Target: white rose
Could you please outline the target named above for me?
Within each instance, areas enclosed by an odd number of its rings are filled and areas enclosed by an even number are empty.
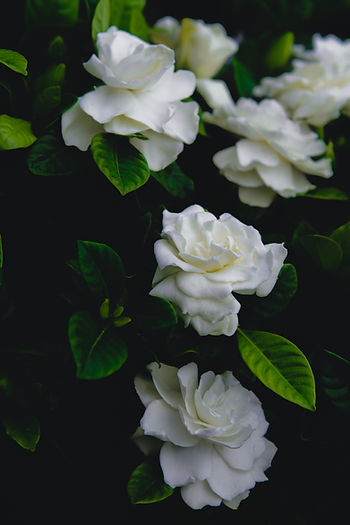
[[[231,293],[248,294],[256,294],[262,297],[268,295],[274,286],[288,250],[281,243],[263,244],[259,232],[253,227],[244,224],[228,213],[223,214],[217,219],[212,213],[205,211],[200,205],[192,205],[180,213],[163,212],[163,229],[161,235],[162,239],[155,242],[154,251],[158,265],[153,280],[153,288],[149,294],[167,299],[174,305],[187,326],[191,324],[200,335],[224,335],[231,336],[237,330],[240,304]]]
[[[326,145],[305,122],[297,122],[290,119],[282,105],[276,100],[264,99],[259,103],[252,99],[242,97],[235,104],[223,82],[202,80],[197,87],[207,102],[213,109],[212,113],[204,112],[203,117],[204,121],[222,128],[232,133],[245,137],[233,146],[220,151],[214,155],[213,162],[225,177],[239,186],[239,197],[242,202],[253,206],[268,207],[277,194],[285,198],[294,197],[316,187],[306,179],[306,174],[315,175],[327,178],[333,175],[330,158],[311,159],[315,156],[325,153]]]
[[[130,138],[130,142],[144,154],[151,170],[158,171],[174,161],[183,149],[184,143],[189,144],[195,140],[198,130],[198,104],[194,102],[180,102],[192,94],[195,88],[195,77],[192,72],[181,70],[174,72],[174,52],[165,46],[149,44],[134,36],[113,26],[97,35],[97,43],[98,57],[94,53],[89,60],[83,64],[87,71],[102,81],[102,85],[80,97],[75,105],[62,115],[62,132],[65,143],[86,151],[96,133],[106,132],[121,135],[130,135],[141,132],[148,140]]]
[[[176,64],[178,68],[185,68],[193,71],[198,78],[211,78],[215,76],[224,64],[226,60],[236,52],[238,48],[238,44],[236,40],[228,36],[223,26],[219,23],[213,24],[207,24],[201,20],[195,20],[188,18],[183,19],[180,24],[175,18],[168,16],[157,21],[152,32],[152,40],[157,43],[162,43],[174,49],[176,57]]]
[[[331,35],[324,37],[316,33],[313,37],[313,49],[307,50],[301,45],[294,46],[294,54],[300,58],[293,61],[291,71],[276,77],[264,77],[259,86],[254,87],[254,95],[261,97],[271,97],[279,100],[295,119],[304,119],[310,124],[317,126],[323,126],[332,120],[338,118],[341,112],[350,117],[350,40],[341,41],[338,37]]]
[[[163,364],[151,363],[148,367],[153,380],[139,376],[135,378],[136,390],[146,409],[134,438],[135,442],[144,453],[148,454],[160,449],[160,462],[165,482],[172,487],[181,487],[182,498],[192,509],[199,509],[206,505],[217,506],[222,503],[235,510],[256,483],[267,480],[264,471],[270,466],[277,449],[275,445],[264,437],[268,427],[260,402],[254,393],[243,387],[230,371],[217,376],[211,371],[202,374],[198,383],[198,369],[195,363],[187,364],[179,369]]]

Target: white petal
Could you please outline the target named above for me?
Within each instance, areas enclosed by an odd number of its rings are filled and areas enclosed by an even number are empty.
[[[277,166],[280,162],[280,157],[273,150],[269,145],[262,142],[254,141],[246,139],[241,139],[236,144],[237,156],[241,167],[250,167],[258,163],[268,167]]]
[[[104,124],[104,128],[106,132],[122,135],[130,135],[136,133],[142,132],[149,128],[148,126],[141,122],[129,118],[122,115],[120,115],[113,118],[108,122]]]
[[[173,115],[163,127],[163,132],[167,135],[175,139],[189,144],[193,143],[197,136],[199,123],[198,106],[197,102],[177,102],[175,112]]]
[[[242,202],[251,206],[254,206],[266,208],[270,206],[274,199],[276,194],[273,190],[265,186],[253,188],[240,187],[238,192],[239,198]]]
[[[136,445],[145,455],[149,455],[153,454],[158,453],[163,443],[163,442],[151,436],[145,436],[143,431],[141,427],[138,427],[134,434],[131,437],[132,440]]]
[[[173,266],[181,269],[188,272],[200,272],[201,270],[192,265],[187,263],[180,258],[177,250],[168,240],[164,239],[160,239],[155,242],[154,249],[155,256],[159,266],[161,270],[169,266]]]
[[[159,364],[154,362],[146,366],[152,375],[153,382],[159,394],[166,402],[168,404],[174,408],[178,408],[179,405],[182,406],[183,402],[180,385],[177,374],[178,370],[176,367],[170,366],[163,363]]]
[[[181,495],[186,504],[190,506],[192,509],[197,510],[202,509],[205,505],[215,506],[219,506],[222,500],[222,499],[213,492],[206,481],[197,481],[189,484],[181,488]]]
[[[222,80],[212,79],[206,79],[202,78],[197,80],[196,87],[198,92],[204,99],[209,106],[214,109],[214,108],[222,106],[235,106],[231,95],[226,83]]]
[[[178,411],[172,408],[162,400],[154,400],[146,409],[144,414],[140,422],[140,425],[146,435],[150,435],[162,440],[171,442],[182,447],[191,447],[198,443],[198,438],[189,434],[189,433],[182,422]]]
[[[238,318],[237,314],[228,314],[222,319],[218,321],[214,322],[209,322],[201,316],[191,316],[191,324],[195,329],[200,336],[212,335],[214,336],[219,335],[232,336],[236,332],[238,325]]]
[[[161,398],[157,391],[151,379],[145,378],[140,375],[137,375],[134,380],[135,388],[137,393],[146,408],[153,400]]]
[[[209,281],[206,277],[205,274],[184,272],[178,272],[175,276],[176,283],[179,289],[185,294],[197,299],[202,298],[206,298],[223,299],[229,295],[232,291],[232,287],[230,283]],[[236,303],[236,309],[233,313],[238,313],[239,309],[239,304]]]
[[[133,95],[128,90],[109,87],[110,86],[101,86],[92,91],[87,93],[80,98],[79,103],[82,109],[95,120],[100,123],[105,123],[110,121],[114,117],[125,113],[133,108],[135,104],[135,100]]]
[[[164,481],[173,488],[198,480],[203,480],[207,478],[211,471],[211,467],[212,445],[201,439],[197,445],[190,447],[183,447],[175,446],[171,443],[165,443],[162,447],[160,454],[160,462],[164,477]]]
[[[173,49],[174,49],[180,32],[180,25],[178,21],[173,17],[169,16],[165,16],[158,20],[154,25],[151,32],[151,38],[154,43],[161,43]]]
[[[226,500],[222,500],[225,505],[233,510],[236,510],[240,504],[242,500],[246,499],[249,496],[250,492],[251,491],[247,490],[237,496],[231,500],[230,501]]]
[[[143,123],[147,125],[152,130],[158,132],[163,132],[163,127],[173,115],[176,108],[175,104],[161,101],[153,96],[152,92],[138,92],[132,92],[135,96],[135,104],[131,107],[122,112],[128,117]]]
[[[273,261],[270,278],[264,281],[257,287],[256,294],[261,297],[268,295],[272,290],[277,280],[279,272],[283,265],[285,259],[288,253],[288,251],[283,244],[276,243],[272,243],[265,246],[267,247],[272,254],[273,258]]]
[[[83,151],[86,151],[90,145],[92,138],[99,133],[103,132],[103,127],[97,122],[82,110],[78,102],[65,112],[63,114],[61,123],[63,140],[67,146],[73,145]]]
[[[191,417],[196,418],[197,415],[194,403],[194,392],[198,385],[198,368],[196,364],[192,362],[184,366],[179,369],[177,375],[179,380],[182,393],[186,409],[188,413]]]
[[[154,86],[152,86],[152,93],[155,98],[162,101],[172,102],[176,102],[189,97],[193,94],[196,86],[196,77],[191,71],[179,70],[175,72],[171,69],[168,69]]]
[[[129,142],[144,155],[148,163],[150,169],[154,171],[160,171],[176,160],[179,154],[183,151],[184,145],[183,143],[168,136],[163,134],[148,130],[143,133],[144,136],[148,138],[148,140],[143,140],[136,138],[131,138]]]

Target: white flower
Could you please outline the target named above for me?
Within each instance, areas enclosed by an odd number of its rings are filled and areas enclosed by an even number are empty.
[[[301,45],[294,46],[294,54],[300,58],[292,62],[292,70],[275,77],[267,77],[263,78],[260,85],[254,88],[254,95],[261,97],[271,97],[279,100],[295,119],[305,119],[310,125],[323,126],[332,120],[338,118],[341,112],[350,117],[350,40],[341,41],[338,37],[331,35],[325,37],[315,34],[312,39],[313,49],[307,50]]]
[[[188,18],[184,18],[180,23],[173,17],[168,16],[158,20],[154,26],[152,34],[152,40],[157,43],[162,43],[175,50],[177,68],[185,68],[193,71],[198,78],[211,78],[215,76],[224,64],[226,60],[236,52],[238,48],[238,44],[236,40],[227,36],[226,31],[220,23],[208,24],[201,20],[195,20]]]
[[[143,140],[136,137],[131,138],[130,142],[144,154],[151,170],[158,171],[174,161],[183,149],[184,143],[189,144],[195,140],[198,130],[198,104],[194,102],[180,102],[192,94],[195,88],[195,77],[192,72],[181,70],[174,72],[174,52],[165,46],[149,44],[134,36],[113,26],[97,35],[97,43],[98,57],[94,53],[89,60],[83,64],[87,71],[102,81],[102,85],[80,97],[75,105],[62,115],[62,132],[65,143],[86,151],[96,133],[106,132],[121,135],[131,135],[140,133],[149,140]]]
[[[212,159],[214,163],[225,177],[239,186],[239,197],[241,201],[253,206],[268,207],[276,195],[288,198],[304,193],[316,187],[306,179],[305,174],[316,175],[327,178],[333,175],[330,158],[311,159],[324,153],[327,146],[306,123],[293,121],[287,115],[282,105],[276,100],[265,99],[258,103],[252,99],[241,97],[235,105],[223,81],[202,80],[197,87],[207,102],[213,109],[212,113],[204,112],[203,117],[204,121],[222,128],[230,132],[244,137],[233,146],[217,152]]]
[[[172,487],[181,487],[182,498],[192,509],[201,509],[204,505],[217,506],[222,503],[235,510],[256,483],[267,480],[264,471],[270,466],[277,449],[275,445],[264,437],[268,427],[260,402],[254,393],[243,387],[231,372],[227,371],[220,375],[216,375],[211,371],[202,374],[198,383],[198,369],[195,363],[187,364],[179,369],[163,364],[151,363],[148,368],[152,376],[152,380],[137,376],[135,380],[136,390],[146,409],[134,438],[135,442],[144,453],[148,454],[160,449],[160,462],[165,482]]]
[[[254,294],[263,297],[269,294],[275,284],[287,252],[283,244],[263,244],[259,232],[253,227],[244,224],[228,213],[223,214],[217,219],[212,213],[205,211],[200,205],[192,205],[180,213],[163,212],[163,222],[162,239],[155,242],[154,251],[158,265],[153,280],[153,288],[149,294],[167,299],[174,305],[187,326],[191,324],[200,335],[224,335],[231,336],[237,329],[240,304],[231,293]]]

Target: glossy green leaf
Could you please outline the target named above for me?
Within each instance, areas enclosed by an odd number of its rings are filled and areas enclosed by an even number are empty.
[[[124,291],[125,272],[122,260],[118,254],[111,248],[105,244],[88,241],[78,240],[78,262],[83,277],[90,291],[95,297],[100,304],[108,297],[113,304],[121,301]]]
[[[329,401],[335,408],[348,411],[350,410],[350,375],[349,360],[329,350],[326,350],[321,356],[320,368],[321,384],[322,389]]]
[[[4,114],[0,116],[0,150],[8,150],[28,147],[36,141],[36,137],[32,131],[30,122]]]
[[[112,328],[102,329],[98,327],[92,315],[86,311],[79,311],[72,315],[69,320],[68,331],[68,337],[76,365],[77,373],[77,377],[81,379],[97,379],[108,376],[120,369],[127,358],[127,348],[125,342],[118,334],[117,330]]]
[[[308,234],[300,237],[300,243],[318,266],[325,270],[334,271],[338,269],[342,261],[343,254],[341,246],[332,238],[317,234]]]
[[[166,485],[162,479],[160,468],[157,469],[150,461],[147,460],[136,467],[136,468],[132,473],[129,480],[127,488],[128,494],[130,499],[133,504],[147,504],[161,501],[172,495],[173,490],[170,486]]]
[[[237,89],[240,96],[245,97],[251,97],[253,89],[255,85],[255,82],[251,74],[248,70],[237,58],[233,58],[232,63],[234,71],[234,76]]]
[[[147,38],[148,32],[148,27],[142,13],[146,0],[120,0],[116,1],[112,0],[100,0],[96,7],[92,21],[92,26],[91,30],[92,34],[92,38],[95,43],[98,32],[103,32],[113,25],[120,29],[127,31],[141,38]]]
[[[294,43],[294,34],[291,32],[287,32],[272,43],[266,55],[265,60],[266,64],[272,69],[279,68],[283,67],[288,61],[291,56],[292,51],[292,47]]]
[[[342,261],[344,265],[350,265],[350,221],[349,221],[335,230],[331,233],[330,237],[341,246],[343,255],[343,259]]]
[[[32,452],[34,452],[39,441],[40,437],[40,424],[37,418],[22,411],[9,415],[3,421],[6,433],[6,434],[16,441],[21,447]]]
[[[25,9],[25,17],[27,25],[40,26],[70,26],[74,24],[78,21],[79,10],[80,4],[79,0],[26,0]]]
[[[167,300],[159,297],[149,296],[139,305],[142,307],[142,311],[133,315],[133,321],[135,329],[148,330],[158,330],[163,328],[167,328],[176,324],[178,320],[176,312],[172,304]]]
[[[285,308],[286,308],[296,292],[298,283],[297,278],[297,273],[293,264],[284,264],[281,269],[276,283],[273,289],[268,296],[256,299],[254,307],[254,311],[259,315],[266,317],[270,317],[277,314]]]
[[[239,350],[243,359],[249,368],[263,384],[283,398],[289,401],[309,410],[315,410],[315,382],[312,370],[310,364],[305,356],[294,343],[279,335],[262,331],[244,330],[238,329],[238,342]]]
[[[93,159],[100,170],[119,191],[123,196],[128,193],[137,189],[147,182],[150,175],[150,171],[146,160],[143,154],[130,145],[127,139],[115,140],[115,137],[103,134],[98,134],[92,139],[91,148]]]
[[[345,201],[349,199],[348,195],[342,190],[334,187],[324,187],[320,188],[316,188],[299,196],[306,197],[315,199]]]
[[[172,195],[176,197],[182,198],[186,198],[189,192],[192,192],[194,189],[194,184],[193,180],[186,176],[175,162],[168,166],[164,169],[157,172],[151,172],[151,175]]]
[[[0,49],[0,62],[12,70],[25,76],[28,74],[27,69],[27,59],[21,54],[15,51],[7,49]]]
[[[32,146],[29,151],[27,159],[27,164],[30,171],[35,175],[48,176],[60,176],[71,175],[76,169],[76,164],[74,154],[64,146],[63,142],[53,135],[49,134],[45,134],[36,141]]]

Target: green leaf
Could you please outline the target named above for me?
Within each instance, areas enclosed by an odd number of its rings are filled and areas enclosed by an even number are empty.
[[[308,234],[300,237],[300,243],[318,266],[325,270],[334,271],[338,269],[342,261],[343,254],[341,246],[334,240],[332,238],[317,234]]]
[[[27,59],[21,54],[15,51],[7,49],[0,49],[0,63],[5,65],[12,70],[25,76],[27,76]]]
[[[91,148],[93,159],[100,170],[119,191],[123,196],[128,193],[137,189],[147,182],[150,175],[150,171],[146,160],[143,154],[130,145],[127,139],[117,140],[113,137],[103,134],[98,134],[92,139]]]
[[[125,278],[125,273],[122,261],[118,254],[111,248],[105,244],[88,241],[78,240],[78,260],[80,269],[83,277],[90,291],[101,304],[107,297],[115,304],[123,299]]]
[[[61,86],[57,85],[53,85],[47,87],[40,92],[37,96],[34,101],[33,108],[33,118],[38,119],[46,118],[50,118],[53,114],[59,107],[62,101],[62,91]]]
[[[48,47],[47,52],[48,56],[53,60],[57,62],[60,62],[64,57],[66,53],[66,45],[64,40],[62,36],[60,35],[56,35],[51,41]]]
[[[266,317],[274,316],[287,307],[287,306],[295,294],[297,289],[297,273],[293,264],[284,264],[281,269],[276,283],[273,289],[267,297],[257,298],[255,303],[254,310],[257,314]]]
[[[349,200],[348,196],[343,190],[333,187],[324,187],[322,188],[316,188],[306,193],[299,195],[299,196],[311,198],[315,199],[332,200],[342,201]]]
[[[169,486],[165,484],[161,478],[161,474],[160,469],[156,469],[154,465],[149,461],[147,460],[136,467],[136,468],[132,473],[129,480],[127,488],[128,494],[130,499],[133,504],[147,504],[161,501],[172,495],[173,489]]]
[[[343,261],[342,261],[344,265],[350,265],[350,221],[349,221],[335,230],[331,233],[330,237],[341,246],[343,255]]]
[[[48,176],[61,176],[70,175],[76,171],[76,164],[74,156],[71,153],[58,138],[51,134],[46,134],[41,137],[40,136],[34,145],[30,148],[27,159],[27,164],[30,171],[35,175]]]
[[[37,137],[32,132],[30,122],[4,114],[0,116],[0,150],[8,150],[28,147],[34,143]]]
[[[151,171],[151,175],[172,195],[176,197],[182,198],[186,198],[188,193],[194,191],[194,184],[193,180],[186,176],[175,162],[164,169],[157,172]]]
[[[159,297],[149,296],[141,304],[142,310],[140,313],[133,315],[133,321],[135,329],[148,330],[157,330],[173,326],[179,321],[175,310],[172,304],[167,300]]]
[[[25,11],[25,20],[28,25],[39,26],[70,26],[74,24],[78,21],[79,7],[80,0],[26,0]]]
[[[127,348],[124,340],[119,337],[114,329],[110,328],[106,329],[100,329],[97,325],[92,315],[86,311],[79,311],[72,315],[69,320],[68,329],[68,337],[77,369],[77,377],[81,379],[99,379],[110,375],[121,368],[127,357]]]
[[[289,401],[309,410],[315,410],[315,381],[311,367],[305,355],[291,342],[285,338],[279,335],[261,331],[245,330],[238,329],[238,342],[239,350],[243,359],[249,368],[263,384],[283,398]]]
[[[292,47],[294,43],[294,34],[291,32],[287,32],[273,42],[268,51],[266,55],[265,60],[266,64],[272,69],[279,68],[283,67],[288,61],[291,56],[292,52]]]
[[[13,439],[23,448],[32,452],[34,452],[39,441],[40,437],[40,424],[36,417],[21,411],[19,413],[15,412],[14,414],[8,415],[6,417],[3,421],[6,433],[9,436]]]
[[[100,0],[96,7],[92,21],[92,27],[91,29],[93,42],[95,42],[98,33],[106,31],[109,27],[113,25],[120,29],[127,31],[141,38],[147,38],[148,34],[148,27],[142,13],[146,0]]]
[[[237,58],[233,58],[232,63],[234,71],[234,76],[237,89],[240,96],[245,97],[251,97],[253,89],[255,85],[255,82],[251,74],[248,70]]]

